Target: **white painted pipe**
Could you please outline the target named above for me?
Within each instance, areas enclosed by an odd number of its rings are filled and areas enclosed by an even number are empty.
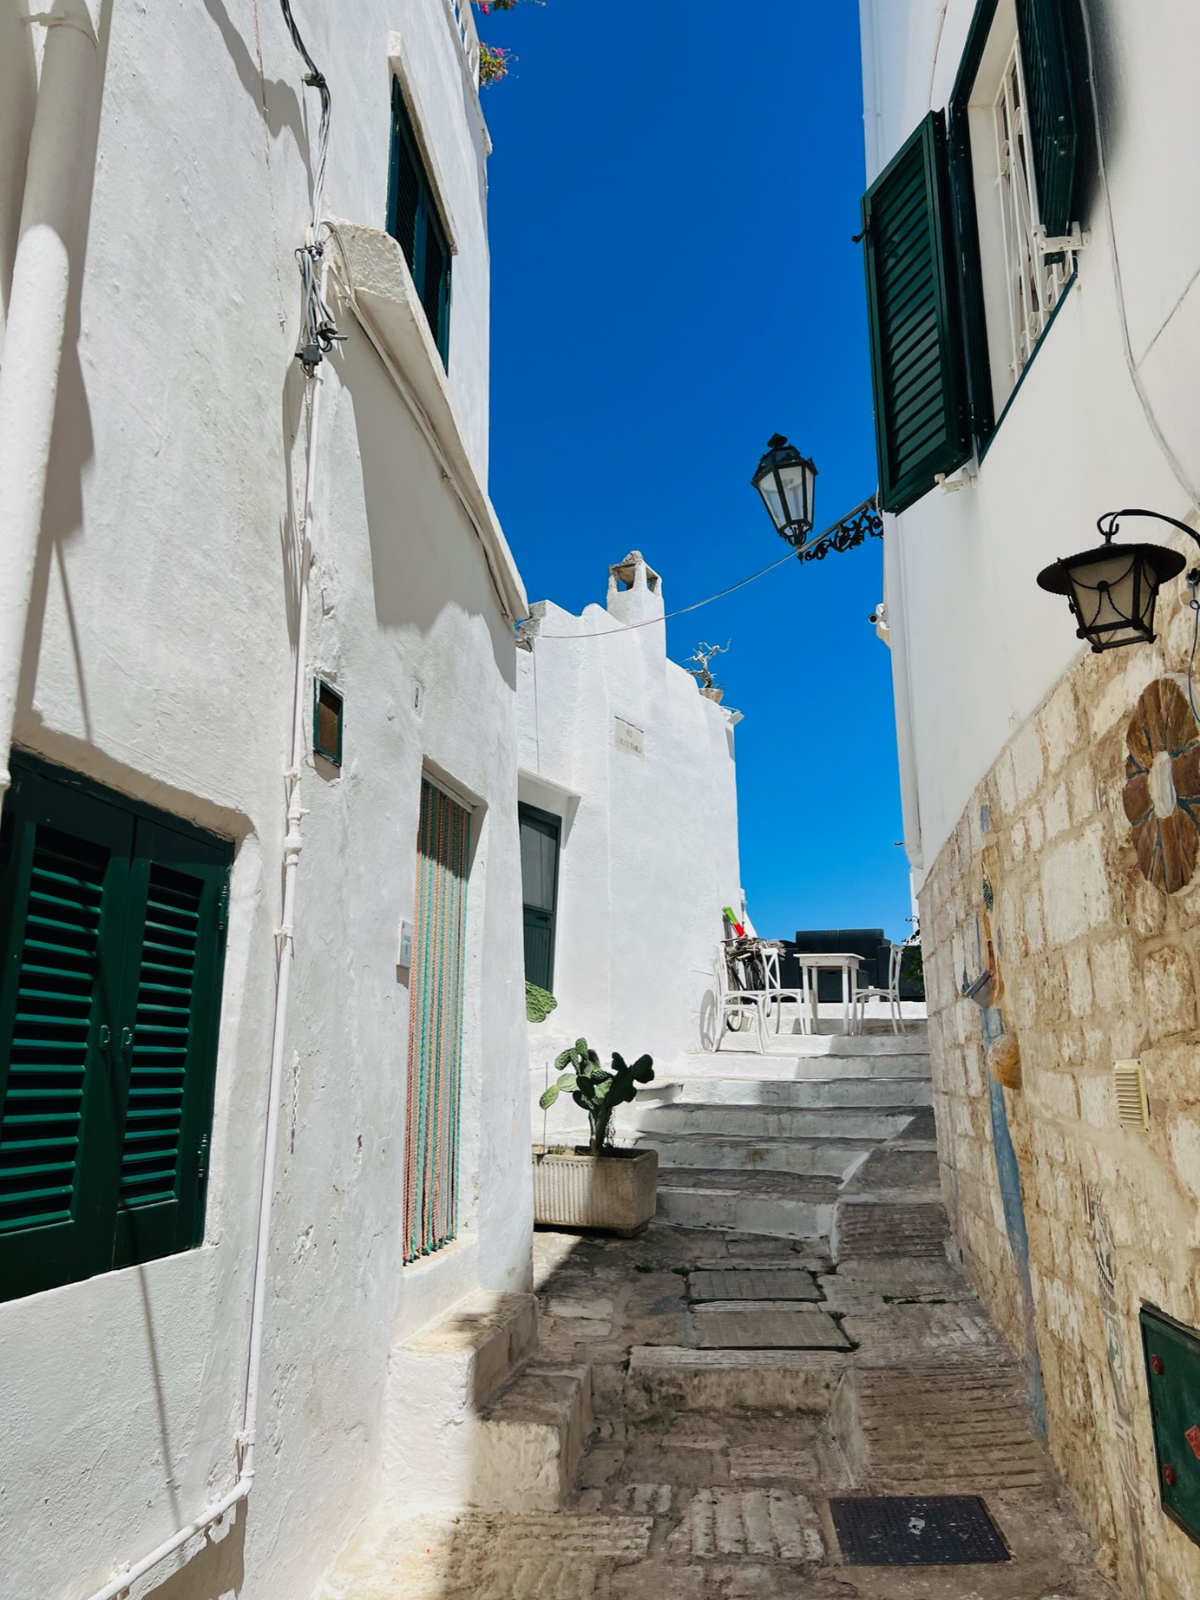
[[[47,33],[30,142],[0,378],[0,805],[10,784],[9,759],[42,520],[69,297],[80,176],[85,166],[89,111],[99,94],[100,50],[84,0],[64,0],[57,13],[45,19]]]
[[[284,882],[281,921],[277,936],[278,968],[261,1176],[242,1430],[238,1437],[240,1467],[238,1480],[228,1493],[138,1561],[122,1568],[88,1600],[116,1600],[138,1579],[216,1523],[241,1500],[248,1498],[254,1481],[264,1321],[284,1057],[294,945],[295,908],[299,858],[303,846],[300,777],[307,748],[306,717],[307,645],[314,489],[321,388],[319,377],[308,379],[306,455],[301,535],[300,583],[292,716],[290,768],[287,774],[287,830],[284,841]]]

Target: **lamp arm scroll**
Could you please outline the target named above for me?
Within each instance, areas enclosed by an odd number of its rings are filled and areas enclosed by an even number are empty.
[[[862,544],[868,536],[883,538],[883,521],[878,508],[877,497],[873,495],[813,539],[796,546],[797,557],[803,561],[822,560],[831,550],[840,553]]]
[[[1106,542],[1110,542],[1118,531],[1121,518],[1133,516],[1149,518],[1162,521],[1185,533],[1200,546],[1200,534],[1188,524],[1162,513],[1140,508],[1126,508],[1121,510],[1104,514],[1097,520],[1097,528]],[[1189,583],[1200,584],[1200,568],[1194,568],[1186,575]]]

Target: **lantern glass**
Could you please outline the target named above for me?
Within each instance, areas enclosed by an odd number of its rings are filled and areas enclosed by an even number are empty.
[[[761,459],[752,481],[762,498],[777,532],[794,543],[802,543],[812,529],[816,467],[781,435],[773,435],[766,454]]]
[[[1138,642],[1153,642],[1157,591],[1165,579],[1176,575],[1185,565],[1182,555],[1168,548],[1150,545],[1118,546],[1107,544],[1056,563],[1039,575],[1038,584],[1049,591],[1066,594],[1078,624],[1078,633],[1096,653]]]

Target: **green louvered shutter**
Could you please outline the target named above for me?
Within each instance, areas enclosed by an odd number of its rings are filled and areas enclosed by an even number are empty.
[[[11,1299],[185,1248],[200,1240],[221,979],[223,899],[232,848],[187,826],[162,826],[155,814],[70,773],[20,754],[12,760],[14,779],[0,826],[0,1300]]]
[[[10,1299],[106,1270],[111,1263],[117,1139],[115,1069],[128,907],[129,860],[133,829],[130,817],[30,773],[16,760],[0,833],[0,1042],[0,1300]]]
[[[890,512],[901,511],[934,486],[937,474],[952,472],[972,454],[949,203],[945,121],[942,112],[931,113],[870,187],[863,199],[864,244],[881,505]]]
[[[122,1054],[123,1125],[114,1266],[147,1260],[200,1242],[216,1052],[220,981],[223,957],[222,916],[229,855],[220,845],[139,819],[135,844],[133,880],[140,936],[130,1042]]]
[[[1083,75],[1079,65],[1077,0],[1016,0],[1017,18],[1041,223],[1049,237],[1065,237],[1078,217],[1081,158],[1080,109],[1087,103],[1082,92]]]
[[[431,331],[444,365],[448,366],[451,293],[452,255],[398,79],[392,78],[392,125],[387,218],[387,231],[397,240],[410,270]]]
[[[408,1066],[404,1208],[404,1260],[411,1261],[437,1250],[456,1236],[457,1221],[461,1054],[466,904],[471,814],[435,785],[423,779],[419,821],[415,928],[410,984],[410,1026]]]

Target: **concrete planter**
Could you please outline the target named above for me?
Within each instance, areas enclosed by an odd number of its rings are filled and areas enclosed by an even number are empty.
[[[535,1222],[545,1225],[602,1229],[630,1237],[644,1230],[656,1211],[658,1155],[656,1150],[616,1151],[596,1158],[583,1147],[573,1151],[553,1151],[535,1145],[533,1159]]]

